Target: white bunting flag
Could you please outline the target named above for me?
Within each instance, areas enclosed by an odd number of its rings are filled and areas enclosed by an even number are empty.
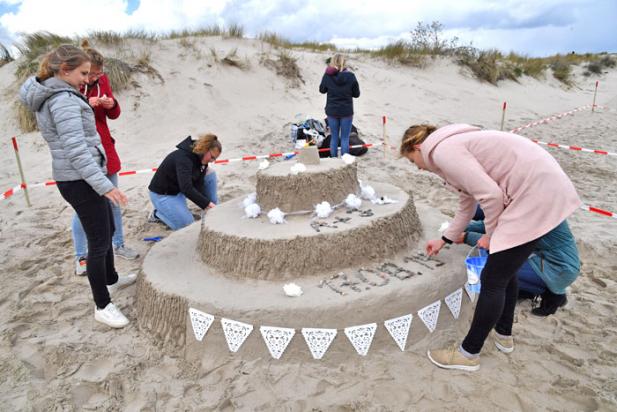
[[[261,326],[260,331],[267,347],[272,357],[276,359],[279,359],[292,339],[295,334],[295,330],[291,328],[281,328],[277,327]]]
[[[231,352],[236,352],[244,342],[248,336],[249,336],[253,329],[252,325],[232,320],[224,318],[222,318],[221,322],[227,343],[229,348]]]
[[[377,326],[376,322],[370,324],[360,325],[356,326],[348,327],[344,329],[346,335],[356,350],[358,354],[362,356],[366,356],[371,345]]]
[[[418,315],[423,322],[432,334],[435,329],[437,325],[438,318],[441,304],[441,300],[439,300],[425,307],[418,311]]]
[[[321,359],[328,349],[337,334],[337,329],[335,329],[302,328],[302,333],[314,359]]]
[[[214,320],[214,316],[203,312],[193,308],[189,308],[189,314],[192,326],[196,340],[201,341],[209,329],[212,324]]]
[[[466,282],[464,286],[466,292],[469,298],[472,303],[475,302],[476,295],[473,291],[472,289],[472,285]]]
[[[451,312],[454,318],[458,319],[460,314],[462,299],[462,294],[463,292],[461,287],[454,292],[444,298],[444,300]]]
[[[407,315],[384,321],[384,325],[401,350],[401,352],[405,350],[406,343],[413,317],[412,313]]]

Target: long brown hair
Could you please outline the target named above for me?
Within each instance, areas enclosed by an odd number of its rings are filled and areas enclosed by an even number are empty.
[[[215,149],[219,151],[219,153],[222,152],[222,146],[217,136],[211,133],[199,135],[197,140],[193,145],[192,152],[201,155],[205,154],[209,151]]]
[[[61,45],[45,55],[41,61],[37,75],[40,80],[45,80],[52,77],[62,70],[73,70],[86,62],[90,62],[90,57],[80,48],[70,45]]]
[[[414,146],[423,143],[429,135],[437,129],[436,126],[431,125],[427,124],[423,124],[419,125],[414,125],[408,128],[405,132],[401,141],[400,150],[400,155],[403,156],[415,150]]]

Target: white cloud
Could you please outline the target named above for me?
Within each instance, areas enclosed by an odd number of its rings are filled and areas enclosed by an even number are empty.
[[[0,16],[0,33],[16,38],[17,33],[45,30],[64,35],[84,34],[93,30],[125,31],[132,28],[156,32],[164,32],[217,24],[239,23],[248,35],[255,35],[265,31],[274,31],[294,41],[308,40],[334,43],[346,47],[378,47],[394,39],[405,38],[418,22],[440,21],[453,34],[480,47],[498,47],[505,51],[513,50],[534,54],[561,52],[572,50],[581,51],[617,50],[617,1],[613,0],[382,0],[310,0],[142,0],[131,15],[127,14],[128,1],[124,0],[22,0],[0,0],[0,4],[13,4],[9,9],[17,10]]]

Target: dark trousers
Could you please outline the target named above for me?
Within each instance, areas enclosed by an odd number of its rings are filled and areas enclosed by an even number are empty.
[[[499,252],[490,254],[481,275],[481,290],[470,329],[462,344],[464,350],[472,354],[476,354],[480,352],[486,338],[493,327],[501,335],[511,335],[515,307],[518,295],[517,271],[527,259],[534,249],[536,239],[522,245]]]
[[[96,306],[101,309],[111,302],[107,286],[116,283],[118,279],[118,275],[115,269],[112,242],[112,236],[115,230],[111,206],[108,200],[103,196],[98,195],[84,180],[65,182],[58,182],[57,185],[62,196],[73,208],[77,214],[81,222],[87,238],[88,247],[87,266],[87,273]]]

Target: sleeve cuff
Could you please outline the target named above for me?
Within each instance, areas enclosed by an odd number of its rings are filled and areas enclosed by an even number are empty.
[[[451,243],[452,245],[453,241],[449,239],[444,236],[441,237],[441,238],[445,243],[450,245]]]

